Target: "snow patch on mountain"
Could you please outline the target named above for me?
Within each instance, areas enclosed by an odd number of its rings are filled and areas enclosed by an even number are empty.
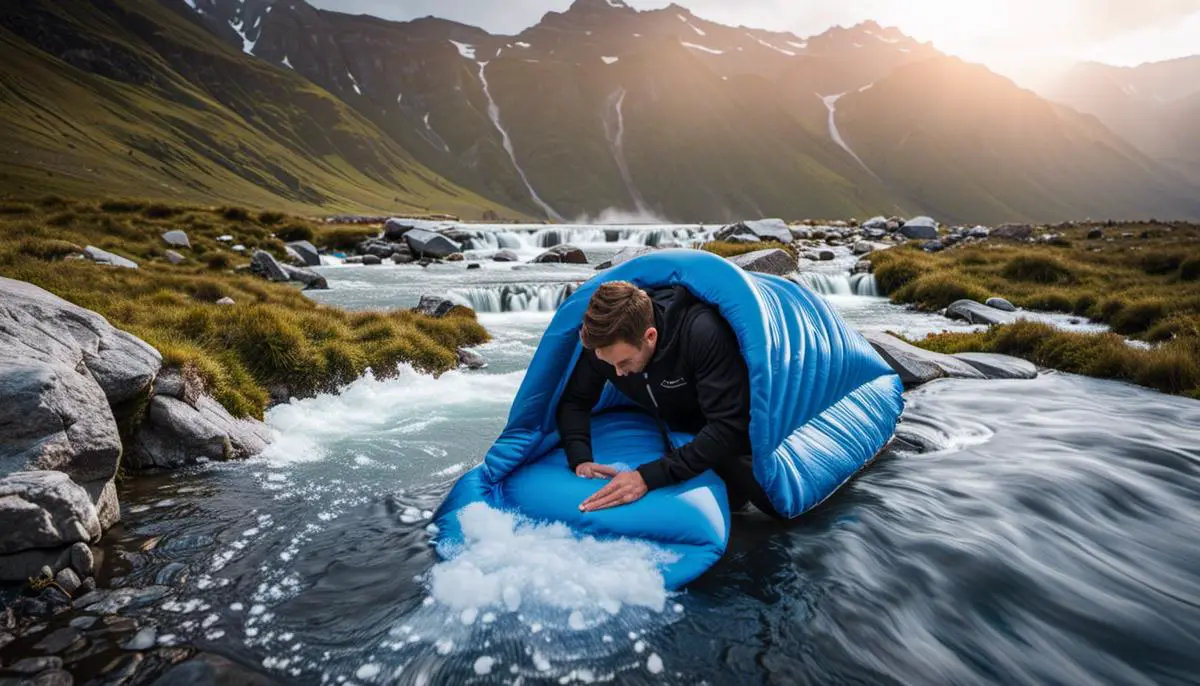
[[[474,60],[476,56],[476,49],[474,46],[456,41],[452,40],[448,41],[453,44],[457,49],[463,58]]]
[[[745,34],[758,43],[763,46],[781,53],[788,56],[794,57],[797,53],[780,48],[765,41],[749,33]]]
[[[724,50],[719,50],[696,44],[687,42],[681,42],[686,47],[716,55],[720,55],[724,54]]]
[[[604,56],[600,59],[607,65],[610,65],[619,61],[619,57],[611,56]]]

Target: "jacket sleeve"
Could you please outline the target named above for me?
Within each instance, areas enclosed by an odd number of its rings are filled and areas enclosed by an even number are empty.
[[[751,452],[749,435],[750,401],[748,372],[735,334],[717,312],[707,312],[696,317],[683,344],[692,366],[697,397],[706,422],[691,442],[676,449],[662,458],[638,468],[650,490],[679,483],[699,475],[720,463]]]
[[[607,379],[597,367],[599,363],[589,351],[584,350],[578,360],[559,401],[556,414],[561,443],[566,453],[568,464],[572,472],[581,464],[593,461],[591,438],[591,420],[592,410],[601,397]]]

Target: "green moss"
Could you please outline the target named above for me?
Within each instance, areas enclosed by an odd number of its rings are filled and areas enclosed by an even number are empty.
[[[1020,255],[1009,260],[1004,266],[1001,273],[1005,278],[1015,281],[1031,282],[1041,284],[1066,284],[1073,283],[1076,278],[1072,270],[1059,259],[1048,255]]]
[[[785,244],[773,241],[768,241],[747,243],[723,241],[711,241],[699,246],[703,250],[727,258],[762,250],[781,249],[789,253],[794,259],[798,257],[795,247],[790,244]]]
[[[348,251],[352,250],[364,240],[380,236],[380,229],[366,226],[336,226],[318,230],[312,242],[319,247],[325,247],[333,250]]]
[[[942,271],[923,275],[912,281],[894,293],[893,298],[900,301],[916,303],[921,309],[936,310],[944,308],[956,301],[965,299],[980,302],[986,301],[990,295],[988,291],[971,280],[950,272]]]
[[[1116,333],[1131,335],[1139,334],[1147,331],[1166,315],[1169,307],[1168,303],[1161,299],[1145,299],[1132,302],[1123,306],[1110,317],[1109,324]]]

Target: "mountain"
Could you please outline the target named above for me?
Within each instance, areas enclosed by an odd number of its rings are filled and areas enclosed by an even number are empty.
[[[1097,117],[1107,126],[1151,157],[1197,174],[1194,178],[1200,180],[1200,121],[1196,104],[1200,95],[1200,55],[1146,64],[1135,67],[1118,67],[1095,63],[1078,64],[1044,92],[1046,97]]]
[[[401,212],[451,211],[475,218],[488,211],[512,215],[512,211],[450,182],[431,171],[354,108],[296,74],[230,48],[177,12],[149,0],[99,0],[87,3],[61,3],[48,0],[13,0],[0,7],[0,144],[6,155],[0,166],[3,193],[25,197],[51,192],[82,196],[123,195],[214,203],[235,203],[300,211],[375,210]]]

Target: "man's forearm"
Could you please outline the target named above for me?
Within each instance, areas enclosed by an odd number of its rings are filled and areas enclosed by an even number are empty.
[[[591,414],[591,408],[585,408],[570,402],[566,402],[560,405],[557,418],[562,446],[566,454],[568,464],[573,471],[581,464],[593,461],[590,430]]]
[[[659,459],[638,468],[649,489],[653,490],[683,482],[695,477],[716,466],[723,460],[746,454],[750,451],[749,441],[737,426],[728,426],[723,422],[710,422],[691,441]]]

